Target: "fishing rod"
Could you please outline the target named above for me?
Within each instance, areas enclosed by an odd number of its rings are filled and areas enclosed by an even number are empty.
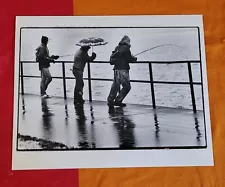
[[[61,57],[73,56],[75,54],[69,54],[65,55],[58,56],[60,57],[63,58]]]
[[[159,45],[145,50],[140,52],[133,56],[137,56],[141,54],[154,49],[157,48],[164,46],[169,46],[167,45],[171,46],[175,46],[180,48],[183,49],[181,46],[173,44],[161,44],[163,45]]]
[[[180,46],[175,44],[164,44],[160,45],[147,49],[136,54],[133,56],[137,56],[144,53],[148,51],[150,51],[157,48],[164,46],[175,46],[179,48],[184,49]],[[62,58],[63,57],[72,56],[75,54],[69,54],[65,55],[58,56]]]

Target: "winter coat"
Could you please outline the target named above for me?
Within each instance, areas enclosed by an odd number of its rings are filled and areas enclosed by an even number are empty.
[[[36,60],[39,64],[39,70],[43,69],[41,68],[46,68],[50,67],[50,62],[52,62],[55,60],[53,59],[49,56],[49,52],[48,47],[42,44],[36,49]]]
[[[113,52],[112,58],[114,58],[114,70],[129,70],[130,68],[129,63],[132,62],[136,61],[138,59],[132,55],[130,49],[130,44],[126,42],[121,41],[118,46],[117,46]]]
[[[92,53],[92,56],[89,56],[87,51],[85,51],[81,49],[79,49],[76,53],[74,57],[74,61],[73,68],[79,70],[84,71],[85,66],[87,62],[91,62],[92,61],[96,58],[96,54],[94,53]]]

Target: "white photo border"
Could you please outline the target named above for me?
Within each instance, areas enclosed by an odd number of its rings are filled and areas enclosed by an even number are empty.
[[[16,17],[15,50],[14,83],[14,108],[13,131],[12,164],[12,170],[53,169],[86,168],[107,168],[130,167],[154,167],[177,166],[214,166],[213,156],[210,114],[209,110],[208,87],[207,78],[204,33],[204,29],[201,15],[160,15],[158,16],[22,16]],[[17,142],[18,102],[19,96],[18,92],[19,84],[19,70],[20,38],[21,40],[20,31],[22,27],[93,27],[176,27],[198,27],[200,34],[200,55],[202,74],[203,96],[203,102],[206,133],[206,143],[207,147],[203,149],[162,149],[156,150],[152,149],[124,150],[88,150],[54,151],[17,151]]]

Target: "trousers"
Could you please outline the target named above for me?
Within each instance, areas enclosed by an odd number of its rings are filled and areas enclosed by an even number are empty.
[[[41,68],[41,78],[40,89],[41,95],[47,94],[46,93],[46,91],[49,85],[52,80],[52,78],[51,74],[49,70],[49,68]]]
[[[74,100],[80,101],[83,100],[83,91],[84,85],[83,76],[83,72],[84,71],[80,70],[73,69],[73,73],[76,79],[74,91]]]
[[[110,92],[108,97],[107,100],[109,104],[115,101],[121,103],[127,95],[131,89],[130,79],[129,75],[129,71],[127,70],[114,70],[114,77]],[[122,85],[122,89],[119,93],[120,87],[120,85]]]

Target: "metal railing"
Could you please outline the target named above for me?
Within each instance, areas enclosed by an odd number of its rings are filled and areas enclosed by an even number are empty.
[[[173,84],[186,85],[190,85],[190,87],[192,103],[193,112],[196,113],[197,111],[195,99],[194,85],[200,85],[203,83],[201,82],[194,82],[193,79],[192,72],[191,63],[199,63],[200,65],[200,61],[149,61],[137,61],[139,62],[134,62],[130,64],[148,64],[149,68],[149,80],[129,80],[132,82],[142,83],[146,83],[150,84],[151,89],[152,105],[153,108],[157,108],[156,107],[154,84]],[[154,81],[153,79],[153,75],[152,64],[182,64],[187,64],[189,78],[189,82],[183,82],[163,81]],[[98,63],[105,64],[109,64],[109,62],[105,61],[96,61],[87,63],[88,77],[83,79],[88,81],[89,97],[89,101],[92,102],[92,89],[91,82],[92,80],[99,81],[112,81],[112,79],[98,78],[91,78],[91,72],[90,63],[94,64]],[[70,61],[58,61],[54,63],[60,64],[61,62],[62,66],[62,77],[51,77],[57,79],[62,79],[63,83],[64,99],[67,99],[66,86],[66,80],[69,79],[76,79],[73,77],[67,77],[66,74],[65,68],[65,64],[69,63],[71,64],[74,62]],[[23,70],[23,64],[26,63],[38,63],[34,61],[20,61],[20,68],[21,88],[21,93],[23,96],[24,92],[24,77],[27,78],[40,78],[40,76],[36,76],[24,75]]]

